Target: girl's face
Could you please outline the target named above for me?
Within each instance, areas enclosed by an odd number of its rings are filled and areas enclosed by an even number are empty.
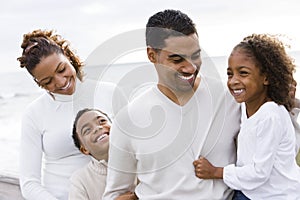
[[[243,50],[238,48],[232,52],[229,58],[228,63],[227,73],[228,77],[227,85],[231,93],[235,99],[238,103],[244,102],[248,105],[252,105],[256,107],[263,104],[267,98],[267,88],[268,82],[266,76],[260,72],[260,68],[256,65],[253,58],[248,56]]]
[[[74,93],[76,85],[76,73],[75,69],[71,64],[67,58],[62,54],[57,54],[55,53],[41,59],[40,63],[36,65],[36,67],[32,70],[32,74],[34,77],[36,82],[42,87],[51,93],[62,94],[67,95],[71,95]]]

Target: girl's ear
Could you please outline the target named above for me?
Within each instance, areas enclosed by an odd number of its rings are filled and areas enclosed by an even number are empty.
[[[157,52],[151,47],[148,46],[147,49],[147,55],[150,62],[155,63],[156,63],[156,56]]]
[[[264,85],[269,85],[268,77],[266,75],[264,78]]]
[[[80,145],[80,150],[83,154],[87,155],[91,154],[90,153],[85,147],[81,146]]]

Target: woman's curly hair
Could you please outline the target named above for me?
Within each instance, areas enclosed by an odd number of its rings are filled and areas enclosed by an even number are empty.
[[[41,30],[39,29],[23,35],[23,41],[20,47],[23,49],[22,56],[16,59],[20,62],[20,67],[25,67],[30,74],[32,74],[32,71],[41,60],[41,59],[50,55],[54,53],[62,54],[66,56],[75,69],[78,78],[82,81],[83,75],[83,69],[82,71],[83,63],[77,55],[76,56],[75,50],[71,49],[70,44],[67,40],[63,39],[60,35],[56,34],[54,30]]]
[[[243,49],[247,56],[252,57],[256,64],[260,69],[261,73],[266,75],[269,83],[267,91],[267,95],[275,102],[280,105],[284,105],[289,112],[294,106],[294,100],[289,94],[291,89],[291,85],[294,81],[293,74],[295,67],[294,60],[286,52],[284,47],[290,47],[279,40],[279,35],[261,34],[252,34],[252,35],[245,37],[239,44],[234,47],[234,50],[239,49]]]

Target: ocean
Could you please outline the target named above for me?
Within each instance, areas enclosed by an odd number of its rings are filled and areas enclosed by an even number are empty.
[[[0,175],[15,177],[18,177],[19,159],[19,144],[22,114],[29,103],[44,91],[38,87],[26,70],[21,68],[16,72],[6,72],[0,73],[0,156],[1,163],[0,168]],[[131,88],[127,91],[136,91],[143,88],[141,85],[145,85],[152,80],[155,75],[154,67],[148,63],[129,63],[127,64],[113,64],[99,70],[99,68],[87,66],[85,70],[88,75],[91,74],[100,80],[115,82],[124,89],[127,89],[123,86],[130,82],[131,84],[126,85]],[[204,57],[202,67],[201,69],[202,73],[218,73],[219,77],[225,82],[226,78],[227,58],[226,56],[220,56],[218,57]],[[299,71],[300,52],[294,52],[290,55],[295,58],[298,71]],[[300,88],[300,77],[298,72],[296,72],[296,78],[298,82],[298,91]],[[300,91],[295,95],[300,98]],[[139,76],[139,72],[143,75],[148,74],[145,76]],[[134,96],[129,92],[131,96]],[[101,70],[101,75],[99,74]]]

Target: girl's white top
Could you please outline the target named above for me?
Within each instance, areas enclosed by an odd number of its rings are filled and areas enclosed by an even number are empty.
[[[238,137],[238,142],[237,161],[236,165],[230,165],[224,168],[224,182],[230,187],[234,189],[241,190],[245,195],[251,199],[274,199],[278,200],[295,199],[300,199],[300,170],[296,163],[295,131],[288,112],[284,106],[280,106],[273,102],[267,102],[261,106],[255,114],[248,118],[246,114],[245,104],[242,104],[242,109],[241,128]]]

